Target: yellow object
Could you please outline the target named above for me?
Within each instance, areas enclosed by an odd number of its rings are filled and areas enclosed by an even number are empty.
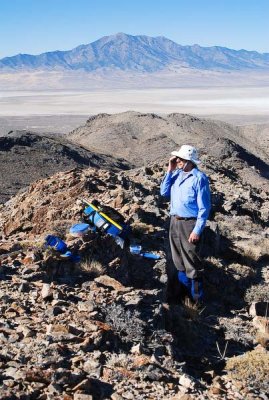
[[[120,230],[124,229],[114,221],[108,216],[104,213],[102,212],[95,206],[91,203],[90,203],[84,199],[83,198],[83,202],[90,206],[91,207],[96,211],[108,221],[115,226]]]

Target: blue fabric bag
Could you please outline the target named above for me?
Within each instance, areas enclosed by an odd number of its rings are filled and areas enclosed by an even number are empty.
[[[88,206],[84,209],[84,216],[87,222],[89,222],[95,229],[96,230],[100,230],[113,236],[118,236],[123,237],[122,235],[124,231],[124,228],[110,218],[109,216],[102,212],[96,207],[92,204],[87,202]]]

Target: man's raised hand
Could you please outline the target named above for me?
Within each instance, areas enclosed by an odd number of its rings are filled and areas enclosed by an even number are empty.
[[[175,170],[177,166],[176,159],[178,159],[174,156],[169,159],[168,172],[171,172]]]

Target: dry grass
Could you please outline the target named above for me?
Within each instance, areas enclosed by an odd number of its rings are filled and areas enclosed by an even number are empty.
[[[123,380],[134,378],[135,374],[131,369],[132,369],[133,365],[133,356],[123,353],[115,354],[117,353],[113,353],[108,356],[106,363],[106,367],[110,370],[110,374],[111,379],[117,379],[122,381]]]
[[[139,221],[137,221],[133,223],[131,227],[132,227],[132,233],[134,237],[141,238],[145,235],[154,232],[154,226],[149,224],[144,223]]]
[[[250,260],[257,261],[261,258],[269,254],[269,242],[267,238],[254,238],[251,240],[247,240],[237,244],[237,246],[239,249],[241,253],[245,258]]]
[[[63,240],[65,240],[67,235],[69,231],[70,225],[70,221],[66,220],[58,220],[58,219],[54,221],[51,221],[49,230],[51,231],[44,233],[44,237],[48,235],[53,235],[58,237],[62,239]]]
[[[81,261],[80,265],[80,269],[85,272],[91,275],[93,279],[102,275],[105,273],[105,269],[103,265],[98,261],[89,257]]]
[[[256,341],[263,347],[268,350],[269,350],[269,334],[260,332],[258,332],[256,337]]]
[[[118,353],[111,353],[108,357],[107,361],[106,362],[106,366],[112,368],[122,367],[125,368],[129,368],[132,363],[133,356],[129,356],[128,354],[122,353],[116,354]]]
[[[205,308],[205,305],[204,307],[199,304],[200,303],[195,303],[192,301],[187,297],[186,296],[183,302],[184,310],[186,314],[186,317],[194,321],[198,319],[203,312]]]
[[[20,241],[20,245],[22,250],[27,252],[28,251],[43,251],[45,248],[45,244],[44,240],[40,239],[38,240],[24,240]]]
[[[269,373],[269,353],[265,350],[261,348],[256,348],[255,350],[247,352],[244,355],[235,357],[228,360],[226,364],[226,368],[229,375],[232,379],[237,381],[249,387],[266,391],[269,389],[269,383],[268,379]]]
[[[249,266],[237,263],[230,263],[228,267],[229,269],[232,273],[236,280],[237,279],[242,279],[251,278],[255,276],[255,271]]]

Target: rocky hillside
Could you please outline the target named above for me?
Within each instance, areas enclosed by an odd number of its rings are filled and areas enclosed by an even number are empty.
[[[169,157],[171,151],[184,143],[188,143],[197,147],[202,155],[210,155],[216,158],[228,160],[238,169],[241,179],[259,187],[268,185],[268,181],[264,179],[269,177],[268,161],[269,153],[268,147],[262,146],[255,139],[255,135],[244,135],[238,128],[226,123],[199,118],[185,114],[170,114],[162,116],[155,114],[144,114],[137,112],[126,112],[117,114],[99,114],[89,118],[86,124],[70,132],[69,139],[92,150],[104,151],[117,157],[122,157],[138,166],[147,165],[148,162],[160,161]],[[259,175],[256,171],[260,171]]]
[[[266,124],[254,124],[243,126],[242,125],[239,129],[242,136],[249,140],[255,141],[255,143],[259,145],[259,147],[267,153],[269,159],[269,125],[268,123]]]
[[[229,161],[236,168],[242,181],[260,187],[268,187],[268,146],[266,146],[266,135],[262,143],[262,134],[256,139],[252,131],[246,131],[218,121],[211,121],[184,114],[171,114],[164,116],[134,112],[128,112],[113,115],[99,114],[89,118],[86,124],[74,130],[67,136],[52,135],[23,131],[12,131],[0,138],[0,160],[2,167],[2,173],[0,177],[1,190],[0,203],[6,201],[13,195],[37,179],[47,177],[58,171],[63,171],[77,166],[86,167],[90,166],[108,169],[125,169],[134,166],[146,166],[149,162],[160,161],[168,158],[171,151],[185,142],[196,145],[199,149],[202,158],[208,154],[218,159]]]
[[[205,281],[206,301],[205,308],[200,310],[187,302],[168,305],[165,301],[166,263],[171,262],[167,240],[168,204],[159,195],[159,185],[166,166],[162,163],[150,164],[143,168],[117,172],[93,168],[70,170],[36,182],[26,191],[13,198],[0,209],[1,244],[0,291],[1,312],[0,333],[0,363],[1,399],[39,399],[71,400],[128,399],[203,400],[215,398],[221,399],[266,399],[268,394],[269,336],[266,308],[269,278],[268,259],[268,225],[269,191],[241,181],[238,169],[226,158],[203,155],[204,165],[211,182],[213,208],[206,234],[205,261]],[[68,236],[69,227],[81,218],[81,206],[78,198],[98,199],[103,204],[116,208],[132,226],[131,243],[141,244],[144,249],[158,253],[162,258],[157,261],[149,260],[130,254],[128,245],[123,250],[109,237],[91,233],[82,240]],[[66,240],[71,250],[81,255],[82,263],[74,265],[43,248],[44,235],[55,232]]]
[[[0,138],[0,157],[1,169],[0,182],[1,188],[0,203],[6,201],[19,190],[26,187],[36,179],[45,178],[59,171],[63,171],[77,166],[86,167],[100,167],[106,169],[127,169],[128,163],[118,160],[111,156],[99,154],[95,151],[94,153],[86,149],[79,145],[75,145],[64,138],[43,135],[25,131],[12,131]]]
[[[135,36],[119,33],[118,34],[104,37],[92,43],[79,46],[69,51],[53,51],[37,55],[21,54],[11,57],[7,57],[0,60],[0,69],[17,71],[24,70],[55,70],[59,69],[68,70],[94,71],[102,69],[109,68],[115,71],[120,70],[148,72],[152,72],[171,67],[171,69],[180,67],[192,69],[209,70],[226,70],[230,71],[239,70],[269,70],[269,53],[262,54],[255,51],[238,50],[238,51],[218,46],[208,47],[202,47],[198,45],[188,46],[182,46],[164,37]]]

